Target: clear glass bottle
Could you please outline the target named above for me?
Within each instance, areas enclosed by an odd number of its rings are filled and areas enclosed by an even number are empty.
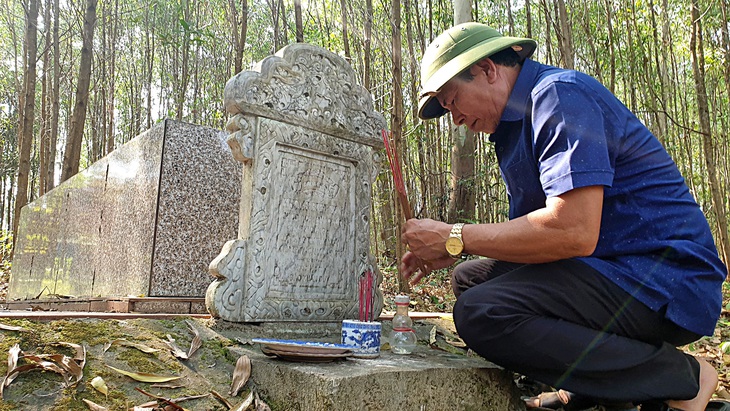
[[[391,351],[396,354],[408,354],[412,353],[416,346],[417,342],[417,338],[415,332],[412,327],[412,321],[408,314],[410,299],[409,295],[399,295],[395,296],[396,312],[392,320]]]

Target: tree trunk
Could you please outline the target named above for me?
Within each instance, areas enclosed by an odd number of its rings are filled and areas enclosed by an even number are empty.
[[[650,58],[654,58],[652,72],[647,73],[647,87],[652,87],[652,82],[658,82],[659,90],[658,95],[654,94],[654,98],[649,99],[648,103],[653,111],[653,115],[656,125],[653,129],[654,134],[665,147],[666,145],[667,132],[664,105],[666,98],[664,94],[665,87],[660,54],[664,52],[659,39],[659,31],[656,19],[656,13],[653,0],[648,0],[648,8],[650,15],[650,23],[653,43],[650,47]]]
[[[610,73],[609,80],[608,88],[613,94],[615,89],[616,75],[616,69],[615,50],[613,29],[612,18],[612,9],[613,7],[612,0],[606,0],[606,6],[608,38],[609,66]]]
[[[724,55],[725,59],[723,75],[724,75],[727,98],[730,100],[730,36],[727,24],[723,24],[721,27],[721,32],[722,44],[724,51]],[[726,1],[720,1],[722,18],[721,21],[727,22],[730,17]]]
[[[363,85],[369,92],[371,88],[370,72],[371,70],[371,43],[372,33],[373,9],[372,0],[366,0],[365,20],[364,29],[365,32],[364,37],[364,50]]]
[[[51,7],[51,1],[47,0],[44,6],[44,29],[45,45],[42,56],[43,64],[43,68],[41,80],[41,120],[38,175],[38,192],[40,197],[48,190],[47,173],[48,165],[51,160],[49,147],[50,141],[50,95],[49,85],[53,79],[49,72],[50,64],[50,46],[52,39],[52,27],[47,22],[51,21],[50,13]]]
[[[719,253],[724,262],[730,262],[730,245],[728,241],[727,220],[724,205],[724,196],[717,180],[715,161],[715,150],[710,121],[705,82],[704,53],[701,18],[699,9],[698,0],[692,0],[691,14],[692,18],[692,28],[690,45],[698,108],[699,119],[702,136],[705,164],[707,170],[708,182],[711,195],[713,209],[716,219],[717,236]]]
[[[145,85],[146,85],[147,97],[146,103],[147,107],[146,116],[146,128],[149,129],[152,125],[152,97],[153,69],[155,50],[155,27],[154,22],[156,15],[156,7],[152,6],[152,11],[153,15],[150,19],[150,8],[145,9],[145,47],[144,56],[146,80]],[[244,4],[247,0],[243,0]]]
[[[189,82],[190,72],[189,68],[190,64],[190,39],[192,34],[190,28],[191,21],[190,10],[190,4],[188,0],[183,0],[181,5],[183,13],[183,18],[186,23],[184,27],[182,43],[181,47],[182,51],[182,60],[180,63],[181,74],[178,83],[178,89],[176,93],[176,119],[180,121],[183,119],[187,90]]]
[[[347,4],[346,0],[340,0],[341,13],[342,19],[341,24],[342,22],[342,29],[343,47],[346,60],[350,62],[351,54],[350,56],[349,37],[348,31],[347,8]]]
[[[102,56],[97,59],[96,74],[101,78],[96,87],[97,91],[92,99],[91,108],[90,110],[91,114],[92,151],[95,155],[91,160],[95,162],[97,159],[97,149],[103,151],[105,137],[102,137],[102,142],[97,141],[98,135],[97,131],[103,136],[107,135],[105,116],[107,109],[107,99],[109,75],[107,63],[109,58],[109,48],[111,48],[113,43],[109,38],[107,29],[110,21],[108,8],[105,2],[101,4],[101,22],[99,25],[101,31],[99,34],[101,38],[99,42],[101,49],[98,53]],[[99,117],[103,118],[100,121]]]
[[[512,11],[512,5],[510,0],[507,0],[505,8],[506,8],[508,19],[507,18],[508,24],[508,31],[506,34],[510,36],[514,36],[514,24],[515,26],[514,17]]]
[[[115,147],[115,89],[116,67],[116,49],[114,46],[117,42],[119,37],[118,33],[119,23],[119,0],[114,0],[114,12],[109,21],[111,26],[110,31],[111,42],[108,48],[110,53],[109,62],[109,76],[106,80],[108,88],[108,96],[105,103],[106,107],[106,111],[102,114],[102,118],[105,125],[104,129],[107,134],[102,136],[105,142],[104,155],[111,153]]]
[[[304,42],[303,32],[302,11],[301,0],[294,0],[295,18],[295,30],[296,42],[300,43]],[[346,34],[346,27],[343,27],[343,34]],[[343,21],[344,19],[344,13],[343,15]]]
[[[60,97],[60,83],[61,79],[60,62],[59,25],[59,16],[60,12],[59,5],[60,0],[54,0],[53,5],[53,81],[50,130],[49,153],[49,160],[48,167],[45,171],[48,191],[55,186],[55,176],[56,146],[58,139],[60,107],[59,101]]]
[[[406,145],[403,141],[403,116],[404,118],[402,83],[402,62],[401,13],[401,5],[400,0],[393,0],[391,4],[392,52],[392,90],[391,129],[394,145],[401,158],[406,158]],[[404,216],[402,210],[402,205],[397,195],[393,195],[394,199],[395,214],[398,228],[396,231],[396,257],[399,262],[406,250],[402,242],[400,225],[404,220]],[[406,292],[410,289],[408,283],[399,275],[399,291]]]
[[[474,172],[475,168],[474,153],[476,142],[476,134],[465,127],[450,126],[453,144],[452,153],[451,186],[448,213],[448,222],[466,221],[473,222],[475,215],[475,205],[476,193],[474,181]],[[459,24],[471,21],[471,0],[454,0],[453,4],[454,10],[454,23]]]
[[[407,43],[409,56],[409,68],[414,77],[418,71],[418,65],[416,59],[416,52],[414,44],[413,21],[419,19],[417,2],[412,3],[407,0],[405,0],[405,10]],[[425,165],[426,157],[422,138],[417,138],[416,141],[419,170],[419,174],[420,208],[426,208],[427,188],[425,179],[426,175]],[[418,84],[415,80],[410,82],[410,91],[413,101],[417,101],[418,95]],[[417,121],[417,104],[411,104],[411,117],[415,124]],[[415,187],[415,183],[411,186]],[[416,14],[413,17],[412,13]]]
[[[280,29],[279,26],[279,0],[267,0],[271,14],[272,23],[273,31],[273,52],[278,51],[280,45],[279,40]]]
[[[22,97],[24,106],[20,126],[18,142],[19,148],[17,183],[17,191],[15,201],[13,224],[13,238],[17,240],[17,232],[21,209],[28,203],[30,164],[30,155],[33,142],[36,77],[37,39],[38,0],[28,0],[25,12],[26,21],[25,34],[25,47],[26,65],[24,76]]]
[[[532,20],[531,5],[530,7],[531,1],[526,1],[525,4],[526,26],[526,37],[531,38],[533,37],[532,30]]]
[[[550,12],[550,8],[548,7],[547,0],[541,0],[543,8],[545,19],[545,26],[544,24],[545,31],[544,62],[547,64],[552,64],[552,39],[551,41],[552,24]]]
[[[66,142],[61,180],[64,181],[79,172],[80,153],[83,139],[84,127],[88,102],[92,60],[93,56],[93,38],[96,21],[96,10],[97,0],[87,0],[84,17],[83,30],[83,40],[79,70],[78,80],[75,97],[74,109],[72,114],[70,131]]]
[[[556,31],[558,36],[560,49],[563,62],[565,68],[572,69],[574,68],[574,60],[575,60],[573,47],[572,34],[572,29],[569,20],[564,0],[557,0],[560,28]]]
[[[283,0],[279,0],[278,5],[278,11],[279,15],[278,20],[281,28],[278,32],[280,37],[279,41],[280,49],[287,45],[288,41],[288,37],[286,19],[286,8]],[[276,49],[278,52],[279,48]]]

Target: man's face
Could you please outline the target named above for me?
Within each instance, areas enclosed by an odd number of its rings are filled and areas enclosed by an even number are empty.
[[[504,82],[494,72],[490,73],[490,70],[497,70],[496,66],[489,59],[489,65],[475,65],[470,68],[473,79],[469,81],[456,77],[447,82],[437,93],[436,97],[442,106],[451,112],[454,124],[459,125],[463,124],[472,131],[477,132],[492,133],[496,130],[509,95],[509,89],[504,88]]]

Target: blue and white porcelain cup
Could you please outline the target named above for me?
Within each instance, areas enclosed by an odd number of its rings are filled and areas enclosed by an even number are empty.
[[[381,332],[381,323],[377,322],[365,322],[353,320],[343,320],[342,325],[342,344],[353,347],[352,349],[354,357],[365,358],[374,358],[378,357],[380,352]]]

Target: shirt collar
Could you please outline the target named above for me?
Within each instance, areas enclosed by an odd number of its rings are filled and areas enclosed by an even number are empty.
[[[501,117],[500,122],[508,122],[521,120],[525,117],[528,99],[530,95],[540,64],[530,59],[525,59],[506,106]]]

